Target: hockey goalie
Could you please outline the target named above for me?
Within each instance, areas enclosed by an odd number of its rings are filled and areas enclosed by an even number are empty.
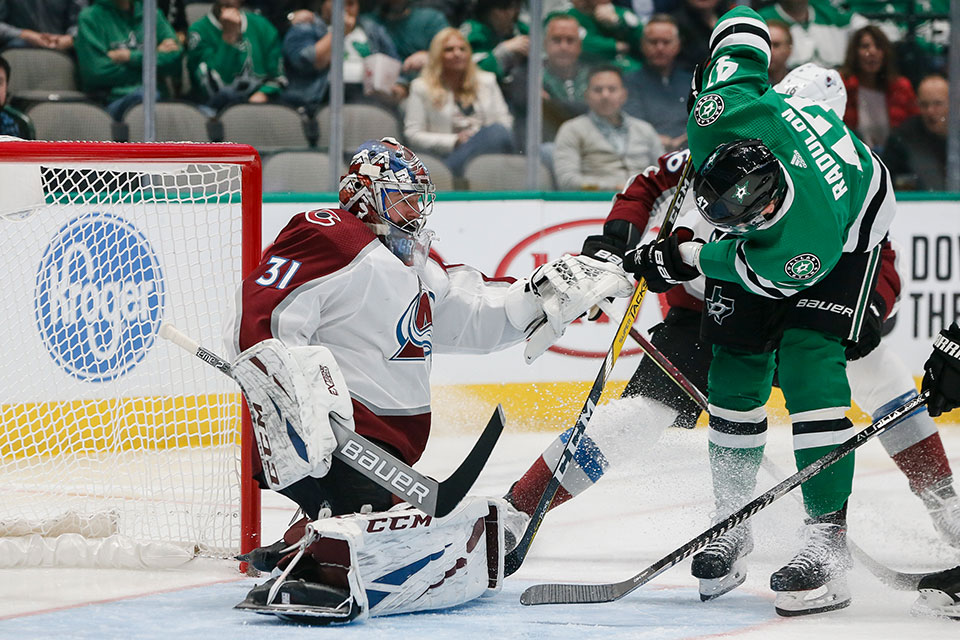
[[[255,476],[262,487],[275,490],[293,500],[307,516],[288,531],[283,540],[254,551],[248,558],[258,569],[282,573],[254,589],[238,608],[322,623],[452,606],[500,588],[507,523],[525,524],[523,516],[499,499],[467,498],[449,515],[436,519],[396,499],[392,493],[332,455],[337,443],[330,424],[353,430],[412,466],[424,452],[430,429],[430,373],[432,353],[486,353],[526,341],[525,356],[532,361],[563,333],[567,325],[604,298],[629,295],[634,289],[621,267],[586,257],[566,256],[542,266],[525,279],[489,279],[468,266],[444,264],[428,256],[433,233],[425,227],[436,194],[427,169],[417,156],[391,138],[361,144],[340,184],[340,207],[297,213],[263,254],[262,262],[239,286],[236,318],[226,333],[233,374],[243,390],[253,420]]]

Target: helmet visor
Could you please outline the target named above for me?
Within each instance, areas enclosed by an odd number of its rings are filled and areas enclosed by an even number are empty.
[[[375,184],[382,217],[391,225],[402,231],[410,233],[417,233],[425,227],[427,217],[431,214],[436,195],[434,184],[417,184],[377,181]]]

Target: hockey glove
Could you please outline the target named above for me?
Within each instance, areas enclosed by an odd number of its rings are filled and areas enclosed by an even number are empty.
[[[875,289],[871,295],[857,342],[853,343],[846,347],[846,360],[851,361],[860,359],[872,352],[880,343],[882,336],[883,322],[886,315],[886,304],[882,296]]]
[[[931,391],[927,404],[929,416],[935,417],[960,407],[960,327],[955,321],[952,326],[941,331],[933,345],[933,351],[924,366],[925,372],[922,382],[922,391]]]
[[[608,262],[622,268],[624,256],[626,249],[635,247],[642,235],[641,231],[633,224],[625,220],[608,220],[604,225],[602,234],[589,236],[584,241],[580,255],[590,257],[596,260]],[[593,306],[587,315],[587,319],[593,321],[599,318],[602,312],[599,306]],[[606,299],[612,302],[612,298]]]
[[[677,284],[692,280],[701,275],[697,266],[699,251],[704,241],[695,238],[692,230],[685,227],[679,227],[665,239],[649,243],[627,253],[624,260],[624,269],[634,274],[637,279],[645,279],[649,290],[656,293],[664,293]]]
[[[704,70],[711,60],[708,57],[695,65],[691,80],[691,88],[688,97],[686,106],[688,116],[693,109],[700,92],[702,91]]]

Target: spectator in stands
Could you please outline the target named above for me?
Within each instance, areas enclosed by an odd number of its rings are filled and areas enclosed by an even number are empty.
[[[681,49],[676,63],[682,67],[691,68],[703,61],[709,56],[709,39],[715,25],[719,18],[718,5],[720,0],[683,0],[682,5],[671,14],[674,18],[678,27],[681,40]],[[722,13],[722,6],[719,10]]]
[[[443,13],[450,25],[461,25],[472,13],[477,0],[413,0],[413,7],[432,8],[438,10]]]
[[[308,17],[313,13],[319,12],[320,0],[247,0],[246,4],[249,11],[257,13],[265,17],[278,31],[282,38],[292,25],[298,21],[290,18],[297,16],[308,21],[313,18]]]
[[[588,114],[577,117],[563,124],[557,134],[554,155],[554,171],[559,188],[566,190],[620,190],[631,176],[654,164],[664,150],[659,137],[653,127],[645,122],[625,114],[622,110],[627,98],[621,71],[614,65],[593,67],[590,73],[586,97],[589,110]]]
[[[487,0],[477,4],[472,18],[467,20],[460,27],[473,51],[473,58],[480,69],[494,73],[501,82],[510,77],[515,69],[526,64],[529,48],[528,26],[518,20],[522,0]]]
[[[884,149],[883,159],[891,173],[895,189],[944,191],[946,179],[946,153],[947,119],[949,111],[949,82],[940,74],[931,74],[922,79],[917,88],[919,114],[908,119],[893,131]]]
[[[186,0],[157,0],[158,9],[162,12],[176,33],[181,45],[186,45],[187,41],[187,33],[189,26],[186,15],[185,4]]]
[[[789,26],[780,19],[769,19],[767,23],[771,39],[771,49],[768,73],[771,85],[779,83],[789,72],[787,62],[792,53],[792,37]]]
[[[80,13],[75,47],[77,54],[81,83],[85,91],[106,97],[108,112],[117,120],[121,120],[126,110],[143,100],[142,76],[143,44],[143,8],[141,0],[93,0],[93,4]],[[162,13],[157,10],[157,71],[160,96],[165,94],[164,77],[181,75],[181,49],[175,32]]]
[[[860,15],[839,11],[832,6],[829,0],[780,0],[776,3],[757,10],[764,20],[778,19],[789,25],[792,38],[792,54],[786,65],[791,69],[809,62],[813,62],[823,67],[836,68],[843,62],[846,45],[852,28],[851,20],[856,27],[866,22]]]
[[[637,69],[641,66],[641,41],[643,28],[637,15],[628,9],[615,5],[609,0],[572,0],[572,7],[565,12],[576,18],[583,30],[581,62],[589,65],[613,63],[625,71]]]
[[[443,14],[435,9],[424,7],[410,7],[410,0],[381,0],[377,11],[372,14],[376,21],[382,25],[390,36],[403,63],[402,71],[407,79],[412,79],[425,67],[428,57],[428,50],[433,39],[440,30],[450,26]]]
[[[86,6],[86,0],[2,0],[0,4],[0,48],[28,47],[47,48],[62,50],[72,50],[77,28],[77,22],[80,11]]]
[[[327,100],[332,36],[331,24],[333,0],[322,0],[319,15],[311,13],[311,19],[307,22],[295,22],[288,31],[283,42],[284,58],[289,76],[289,84],[283,98],[294,105],[304,105],[313,108]],[[395,46],[384,28],[368,15],[359,15],[360,0],[345,0],[344,25],[345,33],[343,69],[346,101],[353,102],[363,99],[364,59],[373,54],[380,53],[399,60]],[[406,84],[395,83],[390,93],[374,95],[376,99],[392,108],[408,95]]]
[[[17,110],[6,105],[9,80],[11,76],[11,68],[7,60],[0,56],[0,135],[24,138],[33,138],[33,128],[28,117]]]
[[[849,40],[846,56],[841,72],[847,92],[847,102],[844,120],[848,127],[856,132],[862,141],[876,151],[880,151],[891,130],[896,128],[908,118],[918,113],[915,93],[909,80],[898,73],[891,44],[882,30],[875,25],[868,25],[857,30]]]
[[[654,14],[644,27],[642,45],[644,64],[642,69],[626,74],[624,79],[628,95],[625,112],[647,122],[656,130],[666,151],[673,151],[686,145],[686,131],[687,117],[686,104],[690,89],[692,70],[677,67],[677,59],[681,46],[678,28],[673,17],[667,14]]]
[[[277,30],[263,17],[245,10],[243,0],[216,0],[208,14],[190,26],[187,65],[197,100],[215,112],[230,105],[243,102],[264,103],[278,96],[286,81],[282,74],[280,40]]]
[[[413,148],[444,157],[446,164],[455,176],[462,176],[464,166],[470,158],[485,153],[506,153],[515,150],[511,132],[512,118],[493,74],[479,69],[472,60],[470,47],[462,33],[451,26],[440,31],[431,42],[428,59],[419,77],[413,81],[405,112],[404,129],[406,138]]]

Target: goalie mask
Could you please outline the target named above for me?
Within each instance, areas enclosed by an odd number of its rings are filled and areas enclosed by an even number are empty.
[[[342,207],[366,223],[389,249],[408,266],[422,267],[428,255],[433,232],[425,228],[427,216],[431,213],[435,197],[435,188],[425,166],[413,152],[392,138],[386,137],[378,141],[370,140],[360,145],[339,185],[339,199]]]
[[[773,224],[774,216],[787,193],[787,183],[783,169],[775,156],[760,139],[746,139],[720,145],[709,155],[696,174],[693,185],[697,207],[702,216],[713,226],[726,233],[741,234]]]

